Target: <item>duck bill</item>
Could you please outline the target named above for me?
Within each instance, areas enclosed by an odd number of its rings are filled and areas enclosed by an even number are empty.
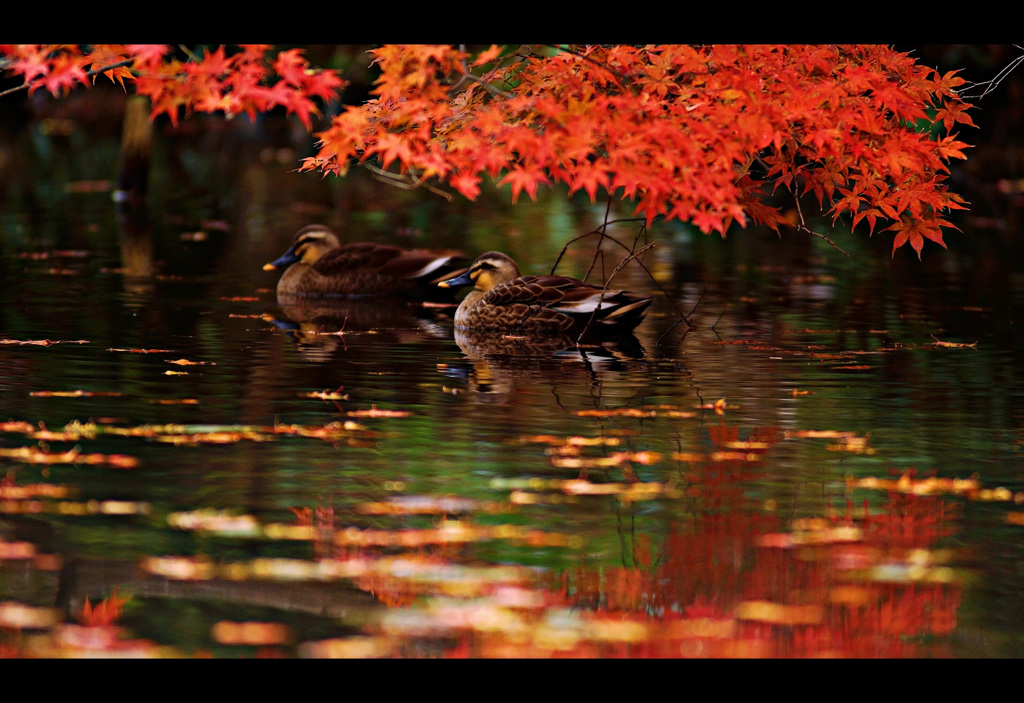
[[[474,284],[474,281],[468,271],[461,275],[438,282],[439,287],[451,288]]]
[[[286,266],[299,261],[299,257],[295,253],[293,248],[291,248],[276,260],[263,266],[263,270],[267,271]]]

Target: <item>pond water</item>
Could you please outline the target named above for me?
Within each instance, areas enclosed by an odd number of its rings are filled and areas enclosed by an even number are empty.
[[[622,223],[609,230],[622,242],[659,243],[643,257],[651,275],[630,264],[614,284],[657,297],[633,344],[552,350],[455,335],[449,308],[369,300],[322,306],[279,306],[275,274],[261,270],[311,220],[333,225],[348,239],[509,252],[530,274],[548,271],[566,242],[599,226],[605,210],[552,193],[514,206],[501,198],[470,205],[387,188],[357,174],[342,183],[289,173],[296,155],[261,133],[218,129],[212,121],[196,134],[163,134],[145,217],[120,218],[111,197],[117,139],[73,122],[64,133],[32,123],[6,149],[6,163],[36,164],[37,173],[5,170],[0,319],[0,647],[9,655],[260,656],[689,656],[1002,657],[1022,655],[1024,545],[1020,255],[993,231],[968,230],[949,253],[931,246],[920,263],[904,250],[890,260],[883,237],[841,239],[849,258],[818,239],[744,231],[721,241],[675,226]],[[582,277],[595,250],[593,235],[573,244],[558,271]],[[122,241],[150,240],[154,271],[133,275]],[[87,603],[121,605],[114,627],[78,627]],[[605,271],[620,258],[606,247]]]

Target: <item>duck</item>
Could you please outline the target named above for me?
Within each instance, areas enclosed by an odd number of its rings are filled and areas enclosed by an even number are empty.
[[[480,255],[464,273],[438,282],[439,287],[459,287],[474,284],[474,289],[462,300],[455,313],[454,324],[457,329],[472,330],[505,330],[510,334],[532,335],[541,334],[563,334],[575,337],[589,330],[595,333],[631,333],[644,318],[653,300],[625,290],[606,289],[574,278],[557,275],[522,275],[515,261],[503,252],[492,251]]]
[[[350,298],[388,296],[429,297],[437,292],[436,283],[441,279],[466,269],[457,264],[466,260],[461,252],[403,248],[398,246],[369,242],[361,242],[342,245],[336,234],[325,225],[313,224],[301,228],[294,236],[291,246],[276,260],[263,266],[264,271],[286,268],[277,285],[277,298],[310,297],[337,297]]]

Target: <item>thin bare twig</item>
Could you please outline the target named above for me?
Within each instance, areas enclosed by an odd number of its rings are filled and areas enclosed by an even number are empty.
[[[445,198],[449,202],[454,201],[454,195],[428,183],[422,178],[413,179],[410,174],[396,174],[382,169],[370,163],[360,164],[372,173],[378,178],[395,187],[408,190],[412,190],[418,188],[424,188],[433,193]]]
[[[636,239],[632,248],[620,242],[605,231],[608,225],[623,222],[643,221],[643,218],[629,218],[621,220],[607,220],[608,212],[606,208],[606,220],[599,228],[575,237],[564,245],[552,268],[551,274],[555,272],[559,263],[567,251],[568,247],[579,240],[592,235],[598,235],[602,241],[606,239],[629,252],[635,251]],[[642,261],[636,261],[646,273],[654,285],[670,303],[674,307],[680,318],[692,327],[688,315],[684,314]],[[637,236],[637,241],[647,226],[643,226]],[[600,241],[598,248],[600,251]],[[678,322],[671,327],[676,326]]]
[[[993,78],[987,81],[968,84],[956,92],[962,97],[968,99],[979,99],[994,91],[1009,74],[1024,62],[1024,54],[1013,60],[1005,67]],[[968,91],[976,88],[982,88],[980,94],[973,94]],[[1024,46],[1014,45],[1018,50],[1024,50]]]
[[[603,303],[604,295],[611,281],[624,266],[641,255],[648,250],[658,245],[657,242],[651,242],[638,250],[632,251],[619,263],[608,278],[603,287],[601,293],[597,306],[592,313],[588,322],[577,338],[577,344],[581,344],[583,339],[590,329]]]
[[[794,193],[794,200],[800,220],[800,224],[794,228],[798,231],[802,231],[818,237],[822,239],[848,257],[850,255],[844,250],[837,244],[828,237],[812,230],[806,226],[804,217],[798,196]]]

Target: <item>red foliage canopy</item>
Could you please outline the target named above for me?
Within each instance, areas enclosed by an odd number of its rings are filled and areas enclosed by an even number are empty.
[[[974,126],[957,88],[965,82],[953,72],[943,75],[890,48],[875,45],[569,46],[539,54],[527,48],[493,47],[474,54],[450,46],[386,45],[370,52],[381,72],[370,101],[343,109],[320,136],[319,153],[305,160],[301,169],[343,175],[352,164],[373,165],[408,184],[446,185],[473,200],[487,177],[511,188],[513,198],[559,182],[594,199],[602,192],[631,200],[649,223],[657,216],[691,222],[706,233],[753,222],[777,228],[787,222],[771,198],[780,188],[796,196],[812,193],[834,220],[847,215],[854,227],[866,222],[870,234],[881,224],[895,233],[893,251],[908,242],[919,256],[926,238],[942,245],[946,211],[964,208],[962,199],[947,189],[948,162],[968,147],[952,131],[959,124]],[[276,52],[268,45],[244,45],[229,51],[222,47],[187,61],[172,58],[171,47],[147,45],[0,45],[9,72],[23,76],[30,91],[42,87],[58,95],[100,69],[112,80],[134,82],[136,91],[153,99],[153,117],[166,113],[176,124],[180,110],[254,114],[282,105],[310,128],[316,99],[335,98],[345,82],[333,71],[310,68],[300,49]]]

